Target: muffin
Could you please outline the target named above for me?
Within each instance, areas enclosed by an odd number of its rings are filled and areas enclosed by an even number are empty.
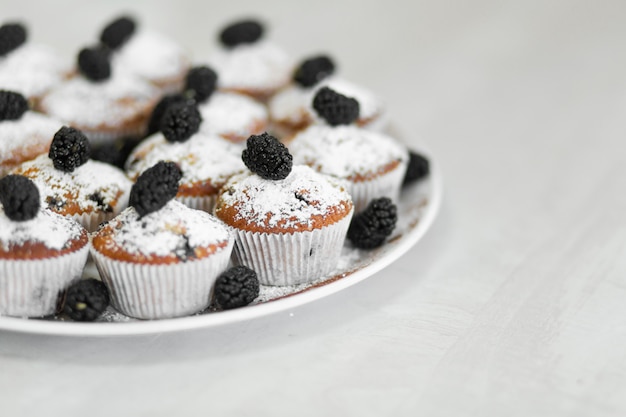
[[[61,123],[41,114],[28,110],[28,102],[20,93],[0,90],[0,178],[20,164],[48,151],[51,140],[54,134],[62,125]]]
[[[111,60],[114,73],[127,73],[141,78],[153,84],[164,92],[174,92],[182,88],[185,76],[190,66],[189,57],[182,47],[168,37],[140,26],[133,18],[125,16],[116,19],[108,24],[102,31],[100,35],[100,41],[112,50]]]
[[[341,181],[318,173],[306,166],[292,166],[292,160],[286,148],[272,136],[265,134],[249,138],[242,158],[250,170],[231,177],[218,194],[215,210],[215,215],[230,227],[236,235],[233,262],[249,267],[257,272],[260,284],[282,286],[306,283],[329,275],[336,267],[353,212],[352,201]]]
[[[79,52],[78,64],[81,74],[60,85],[42,98],[38,106],[39,110],[65,123],[82,131],[94,145],[112,142],[119,138],[140,137],[145,134],[149,117],[160,96],[159,89],[140,78],[119,72],[115,73],[111,71],[109,51],[101,48],[85,48]]]
[[[218,88],[222,90],[239,92],[256,98],[262,101],[266,100],[279,89],[288,83],[293,69],[293,63],[286,53],[276,45],[267,40],[263,39],[264,29],[260,22],[252,20],[243,20],[227,26],[220,32],[220,48],[210,57],[209,62],[219,75]]]
[[[289,135],[310,125],[315,122],[319,123],[320,119],[312,105],[314,96],[322,87],[327,87],[346,96],[356,99],[360,105],[359,118],[354,122],[359,126],[381,131],[386,125],[386,113],[381,100],[368,90],[343,79],[335,75],[335,65],[332,59],[324,54],[304,60],[293,73],[293,79],[291,84],[281,90],[271,98],[268,105],[272,122],[277,126],[284,135]]]
[[[248,96],[239,93],[215,91],[217,80],[217,75],[211,68],[204,66],[197,66],[190,70],[185,79],[185,86],[181,93],[166,96],[159,102],[152,114],[149,124],[149,132],[153,133],[160,130],[162,116],[170,105],[190,101],[195,102],[203,120],[200,128],[203,133],[219,136],[234,143],[244,142],[250,135],[263,133],[267,128],[269,123],[267,110],[263,104]]]
[[[348,190],[354,202],[356,212],[363,210],[372,199],[383,197],[388,197],[397,202],[409,159],[408,150],[394,139],[381,133],[361,128],[353,124],[359,113],[359,106],[356,100],[343,96],[327,88],[321,88],[314,100],[314,106],[326,123],[312,125],[295,135],[289,146],[295,163],[308,165],[317,171],[347,181]]]
[[[78,223],[50,211],[41,209],[37,187],[33,182],[22,176],[9,175],[0,180],[0,315],[27,317],[38,317],[54,314],[59,293],[80,277],[88,255],[89,241],[87,233]]]
[[[191,209],[176,201],[171,201],[176,194],[181,173],[173,162],[160,162],[140,176],[132,189],[130,206],[118,216],[102,226],[92,237],[92,256],[103,280],[110,290],[113,306],[123,314],[142,319],[152,319],[183,316],[201,311],[209,305],[212,287],[217,276],[227,267],[232,249],[232,242],[228,229],[218,220],[207,212]]]
[[[15,91],[20,93],[32,102],[36,102],[47,92],[70,76],[72,71],[68,63],[64,62],[55,52],[45,46],[27,42],[27,29],[20,23],[6,23],[0,27],[0,89]]]
[[[63,126],[54,136],[48,155],[44,154],[19,166],[13,173],[26,176],[35,182],[39,189],[43,206],[56,213],[73,218],[90,231],[95,230],[99,224],[113,217],[126,207],[130,190],[132,184],[121,170],[107,164],[89,159],[90,146],[86,137],[78,130]]]
[[[133,180],[146,170],[160,161],[171,161],[176,163],[182,171],[182,177],[177,191],[176,199],[189,207],[204,210],[208,212],[212,211],[217,193],[229,177],[238,172],[242,171],[246,168],[241,160],[241,148],[217,136],[198,131],[200,125],[200,114],[193,103],[184,103],[170,107],[164,116],[164,127],[163,132],[157,133],[142,142],[131,154],[126,165],[127,175]],[[191,128],[184,131],[168,128],[172,126],[187,126]]]

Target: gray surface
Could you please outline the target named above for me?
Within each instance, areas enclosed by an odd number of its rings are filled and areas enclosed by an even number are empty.
[[[624,143],[626,103],[625,3],[572,1],[462,2],[365,2],[247,3],[137,2],[144,24],[160,29],[189,46],[199,60],[211,50],[213,34],[220,23],[251,10],[273,22],[272,35],[295,55],[327,50],[337,56],[345,76],[366,84],[386,98],[396,123],[406,134],[424,137],[441,165],[447,183],[442,214],[426,238],[391,267],[355,287],[287,313],[220,328],[173,335],[118,339],[65,339],[0,333],[0,414],[61,416],[88,409],[91,416],[110,416],[114,409],[126,415],[334,415],[617,416],[626,414],[626,302],[626,230],[623,216],[626,206],[626,147]],[[26,16],[38,40],[47,40],[68,54],[89,41],[89,35],[125,3],[120,1],[14,5],[1,0],[2,16]],[[83,18],[62,17],[64,11]]]

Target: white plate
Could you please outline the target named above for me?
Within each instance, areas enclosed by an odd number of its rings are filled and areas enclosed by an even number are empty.
[[[373,275],[396,260],[420,240],[432,224],[440,207],[442,195],[442,180],[437,165],[427,152],[418,150],[430,158],[430,177],[405,188],[398,206],[398,225],[394,234],[386,244],[374,251],[360,251],[346,247],[343,252],[337,272],[333,277],[306,287],[283,289],[268,287],[263,288],[257,304],[233,310],[206,313],[182,318],[147,321],[138,321],[84,323],[54,320],[30,319],[0,317],[0,330],[4,330],[35,334],[74,336],[112,336],[149,334],[212,327],[255,318],[287,310],[327,296],[353,285]],[[119,321],[122,316],[115,313],[108,315],[109,321]]]

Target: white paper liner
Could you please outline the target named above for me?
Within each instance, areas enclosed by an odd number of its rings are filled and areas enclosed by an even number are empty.
[[[190,208],[204,211],[212,214],[216,201],[216,194],[211,196],[204,196],[200,197],[192,196],[186,196],[176,197],[176,200],[180,202],[186,206]]]
[[[50,315],[55,312],[59,294],[81,276],[89,251],[89,243],[78,250],[61,256],[45,259],[14,260],[0,259],[0,315],[4,315],[20,317],[40,317]]]
[[[227,247],[203,259],[196,259],[175,264],[161,265],[140,264],[115,260],[101,254],[92,248],[91,253],[102,280],[109,288],[113,307],[125,315],[141,319],[155,319],[185,316],[201,311],[209,306],[212,287],[217,276],[227,268],[232,250],[233,243],[231,239]]]
[[[383,197],[389,197],[394,203],[398,203],[401,188],[407,166],[407,162],[402,162],[394,169],[369,181],[355,182],[346,180],[348,192],[351,196],[357,213],[365,209],[372,199]]]
[[[235,244],[233,252],[233,263],[244,265],[256,271],[260,283],[264,285],[277,286],[286,286],[310,282],[330,274],[335,268],[338,262],[353,212],[352,210],[346,217],[335,223],[312,231],[278,234],[261,233],[240,230],[232,228],[236,236]]]

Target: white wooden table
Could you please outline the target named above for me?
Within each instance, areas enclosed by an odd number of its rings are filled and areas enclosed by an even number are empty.
[[[221,24],[244,13],[264,16],[272,25],[272,37],[298,56],[326,50],[336,56],[344,76],[367,85],[387,99],[395,124],[410,137],[424,137],[445,175],[445,200],[438,220],[426,238],[395,264],[355,287],[290,312],[218,328],[149,337],[98,339],[56,338],[0,332],[0,416],[132,415],[371,416],[626,416],[626,46],[626,1],[502,1],[334,2],[193,2],[142,2],[130,9],[123,1],[0,2],[3,19],[22,17],[30,24],[34,40],[47,41],[68,56],[91,41],[101,24],[121,10],[136,10],[144,23],[187,44],[199,62],[212,49],[214,33]]]

